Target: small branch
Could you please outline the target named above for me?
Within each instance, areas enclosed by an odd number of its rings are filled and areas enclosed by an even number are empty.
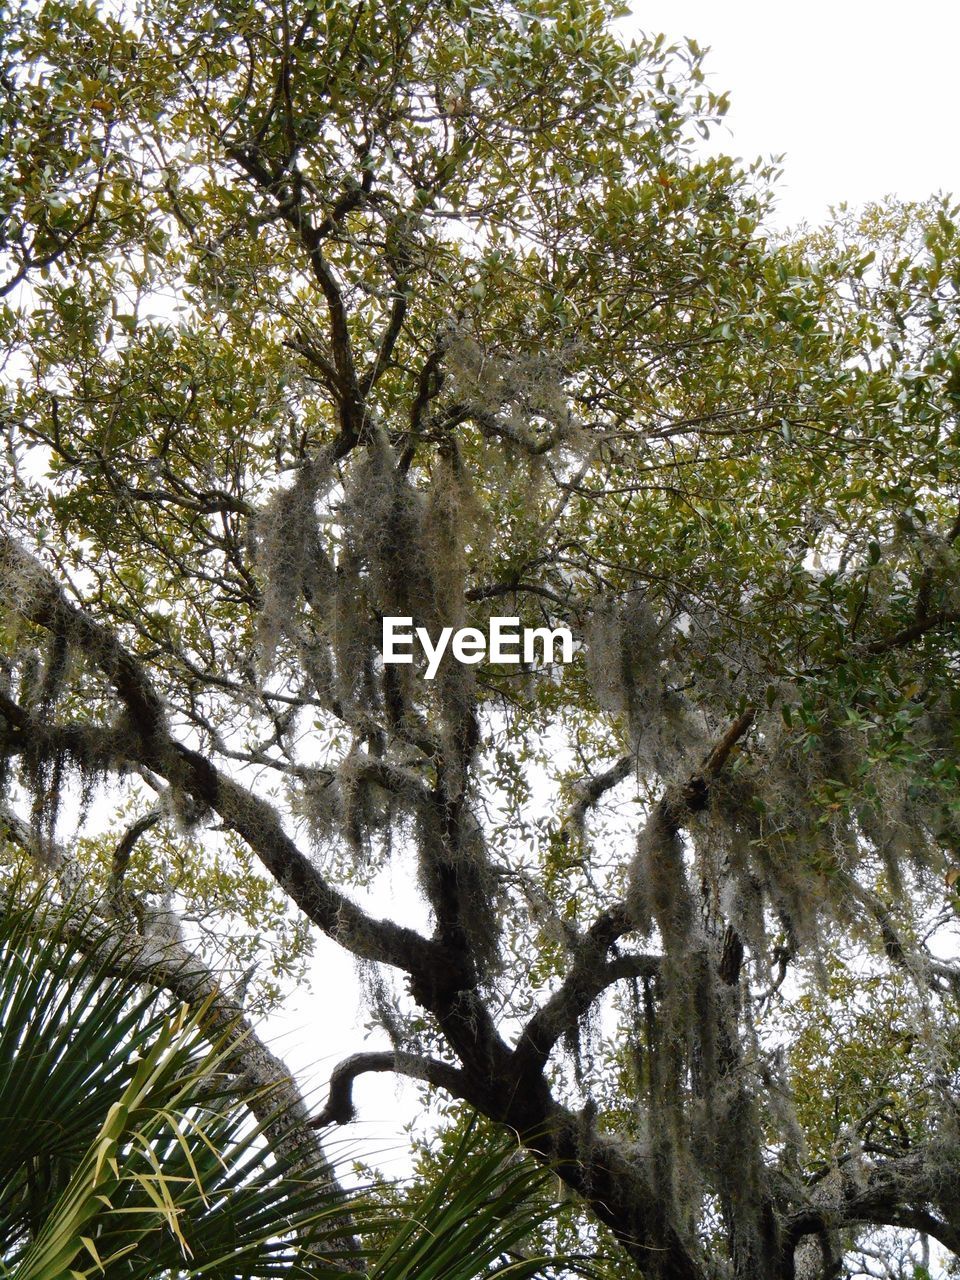
[[[867,654],[878,655],[902,648],[921,638],[929,632],[944,627],[960,623],[960,611],[941,610],[919,620],[884,639],[875,641],[865,646]]]
[[[417,390],[410,410],[409,429],[412,437],[416,437],[422,428],[424,415],[428,406],[440,391],[443,381],[441,365],[445,349],[445,342],[440,342],[431,350],[419,372]]]
[[[256,150],[243,147],[227,147],[227,153],[255,183],[260,190],[274,201],[278,215],[294,232],[308,256],[312,273],[325,299],[330,327],[330,342],[339,390],[339,414],[343,436],[353,444],[360,438],[363,421],[363,399],[357,375],[343,289],[334,269],[322,252],[326,223],[318,227],[311,221],[304,203],[302,178],[297,175],[274,174],[262,163]],[[366,194],[362,182],[357,195],[351,194],[340,217]],[[363,177],[369,188],[373,173],[368,170]]]
[[[162,815],[159,810],[153,810],[139,818],[128,828],[113,854],[110,879],[112,894],[116,896],[122,892],[123,879],[127,870],[132,852],[138,840],[150,829],[160,821]]]
[[[574,798],[567,815],[567,823],[577,828],[581,826],[589,809],[607,792],[629,776],[634,766],[634,759],[629,756],[624,756],[613,765],[601,773],[579,780],[572,789]]]
[[[360,384],[361,395],[365,397],[372,389],[387,368],[394,348],[402,330],[408,307],[408,291],[406,285],[402,283],[395,295],[389,318],[379,342],[376,347],[376,353]]]
[[[704,759],[704,773],[710,778],[715,778],[725,765],[735,747],[753,723],[756,711],[752,708],[747,708],[729,727],[726,732]]]
[[[561,987],[529,1020],[521,1033],[514,1056],[523,1075],[542,1072],[552,1051],[565,1032],[576,1026],[599,996],[617,981],[640,978],[653,981],[660,973],[660,960],[658,956],[633,954],[618,956],[606,963],[596,952],[581,948],[578,957]]]
[[[772,961],[777,965],[777,972],[770,985],[756,997],[756,1005],[761,1008],[778,993],[786,979],[789,964],[793,958],[793,954],[790,948],[786,946],[775,946],[772,955]]]
[[[330,392],[338,396],[342,391],[339,382],[337,371],[318,348],[307,341],[301,333],[295,337],[284,339],[282,345],[300,355],[316,368],[322,374],[324,384]]]
[[[568,602],[556,592],[539,584],[517,581],[515,582],[496,583],[470,589],[464,593],[464,599],[470,602],[496,598],[506,595],[527,594],[548,600],[564,609],[568,606]]]
[[[661,799],[650,816],[649,822],[662,822],[675,833],[683,823],[685,814],[702,812],[709,802],[710,788],[737,747],[741,739],[753,723],[756,709],[750,707],[734,720],[723,735],[703,759],[701,771],[691,776],[681,788],[672,792],[668,791]]]

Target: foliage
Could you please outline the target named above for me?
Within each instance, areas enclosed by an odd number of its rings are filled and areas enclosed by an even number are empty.
[[[518,1278],[539,1276],[564,1260],[514,1252],[553,1208],[547,1195],[549,1175],[516,1158],[516,1145],[495,1137],[480,1148],[469,1129],[425,1188],[395,1194],[389,1207],[367,1191],[348,1197],[301,1153],[294,1163],[278,1157],[227,1068],[228,1051],[206,1024],[209,1009],[172,1006],[154,991],[138,992],[122,973],[122,952],[85,913],[55,911],[42,896],[7,898],[0,919],[0,1111],[3,1121],[0,1149],[0,1255],[4,1274],[14,1280],[58,1280],[62,1277],[253,1276],[366,1274],[388,1280],[414,1275],[446,1280],[505,1274]]]
[[[35,896],[25,907],[8,897],[4,903],[0,973],[0,1057],[2,1061],[0,1179],[3,1274],[21,1280],[57,1280],[64,1276],[253,1275],[341,1274],[353,1229],[340,1194],[327,1182],[325,1194],[311,1183],[309,1166],[291,1167],[273,1156],[226,1071],[224,1044],[207,1042],[204,1007],[190,1011],[131,986],[114,941],[89,931],[85,919],[56,913]],[[77,950],[78,930],[86,945]]]
[[[290,954],[273,977],[296,970],[307,945],[293,908],[367,966],[370,1006],[394,1047],[349,1059],[333,1072],[322,1121],[350,1119],[354,1078],[368,1070],[398,1070],[471,1105],[553,1166],[649,1280],[833,1276],[849,1243],[877,1227],[922,1231],[959,1248],[953,962],[958,847],[958,225],[951,201],[879,206],[788,241],[765,227],[772,170],[695,152],[727,104],[704,86],[700,48],[614,38],[618,7],[591,0],[476,3],[148,0],[134,10],[59,3],[14,8],[5,19],[3,120],[7,481],[0,563],[5,603],[0,717],[12,832],[35,860],[59,861],[142,948],[186,948],[237,968],[261,958],[276,929]],[[411,616],[420,627],[480,626],[504,611],[527,625],[570,626],[578,649],[569,667],[442,664],[437,678],[380,660],[382,616]],[[855,1016],[840,969],[854,950],[863,957],[884,1030],[859,1071],[821,1032]],[[61,804],[116,804],[85,847],[54,855]],[[415,880],[430,923],[379,918],[377,889],[394,869]],[[894,1147],[856,1136],[890,1084]],[[824,1063],[841,1116],[826,1116],[804,1076],[806,1058]],[[880,1058],[900,1055],[903,1089]]]

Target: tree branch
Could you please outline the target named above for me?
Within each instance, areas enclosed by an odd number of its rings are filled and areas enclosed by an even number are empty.
[[[330,341],[340,394],[339,405],[342,433],[352,446],[359,439],[363,421],[363,398],[357,375],[343,291],[335,271],[323,253],[324,234],[311,220],[305,208],[301,179],[296,173],[275,175],[263,163],[254,149],[235,146],[227,148],[227,153],[275,204],[278,216],[292,228],[308,256],[312,273],[326,301],[330,325]],[[339,216],[343,216],[354,204],[349,201]],[[364,191],[361,184],[356,199],[358,203]]]
[[[572,1030],[601,994],[618,981],[629,979],[656,980],[660,971],[660,960],[658,956],[635,954],[618,956],[606,963],[602,957],[607,948],[601,944],[593,948],[581,947],[570,971],[560,988],[529,1020],[520,1035],[515,1055],[519,1074],[526,1075],[542,1072],[552,1051],[565,1032]]]
[[[953,1253],[960,1256],[960,1224],[949,1220],[950,1209],[945,1206],[955,1204],[949,1173],[931,1167],[929,1160],[920,1153],[914,1151],[906,1156],[885,1160],[867,1167],[859,1177],[844,1169],[842,1186],[823,1204],[813,1204],[791,1215],[786,1222],[786,1240],[795,1249],[804,1236],[845,1225],[869,1224],[919,1230],[932,1236]]]
[[[153,810],[134,821],[125,833],[114,852],[111,865],[111,892],[116,896],[122,892],[123,882],[132,852],[138,840],[149,830],[160,821],[162,815],[159,810]]]
[[[890,636],[873,642],[865,646],[866,652],[872,655],[878,655],[902,648],[921,638],[929,632],[943,627],[960,623],[960,611],[941,610],[927,616],[920,618],[913,623]]]
[[[239,834],[289,896],[323,932],[361,958],[398,967],[429,984],[437,969],[450,971],[452,959],[440,945],[391,921],[375,919],[331,886],[285,831],[274,807],[220,771],[206,756],[175,741],[165,727],[162,702],[139,661],[122,646],[114,633],[68,602],[50,572],[7,536],[0,533],[0,581],[6,580],[14,608],[22,617],[57,634],[62,634],[107,676],[128,709],[137,732],[123,734],[95,726],[51,726],[36,722],[4,695],[0,698],[0,711],[6,712],[8,702],[21,726],[44,734],[71,732],[81,746],[94,740],[102,754],[108,749],[114,754],[113,767],[121,761],[150,769],[203,806],[219,814],[226,826]]]
[[[124,650],[115,634],[70,603],[51,572],[6,532],[0,532],[0,582],[7,595],[9,604],[26,620],[64,638],[71,645],[82,651],[111,682],[127,708],[138,731],[148,737],[161,729],[166,718],[163,703],[137,660]]]
[[[577,828],[581,826],[589,809],[607,792],[629,776],[634,766],[633,756],[624,756],[602,773],[579,780],[572,789],[574,799],[567,814],[567,823]]]
[[[342,1061],[331,1074],[327,1101],[322,1111],[309,1122],[311,1128],[318,1129],[334,1124],[345,1124],[354,1118],[353,1091],[354,1082],[360,1075],[378,1072],[389,1072],[420,1080],[448,1091],[456,1098],[463,1098],[466,1082],[462,1072],[454,1067],[441,1061],[396,1050],[387,1051],[358,1053]]]

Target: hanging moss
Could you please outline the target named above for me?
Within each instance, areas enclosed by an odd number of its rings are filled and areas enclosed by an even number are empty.
[[[655,777],[668,781],[685,776],[696,759],[706,751],[710,742],[701,718],[678,690],[683,681],[673,667],[670,652],[671,629],[669,623],[658,618],[642,593],[637,591],[614,603],[599,601],[593,606],[585,632],[587,669],[593,691],[601,707],[619,717],[626,730],[628,749],[634,757],[640,777]]]
[[[368,577],[370,597],[381,614],[418,617],[418,625],[424,625],[423,602],[430,600],[429,557],[423,536],[427,502],[425,494],[415,487],[400,468],[394,450],[382,433],[375,433],[363,461],[354,467],[344,493],[341,515],[347,552],[344,567],[353,566]]]
[[[277,645],[282,637],[291,634],[292,621],[299,615],[301,598],[305,598],[323,613],[334,588],[333,566],[323,546],[317,516],[317,502],[334,481],[333,472],[324,459],[301,466],[293,486],[278,490],[262,509],[256,521],[256,554],[264,585],[258,627],[262,666],[265,671],[271,670]]]
[[[452,439],[439,450],[433,467],[423,519],[422,540],[427,578],[430,585],[430,596],[422,605],[428,629],[434,632],[445,626],[460,627],[465,625],[465,603],[464,594],[467,569],[465,549],[468,543],[476,544],[481,522],[478,506],[458,445]]]
[[[497,913],[499,886],[489,859],[482,828],[468,808],[458,805],[455,812],[440,806],[429,806],[419,812],[416,832],[419,882],[428,900],[450,914],[458,929],[466,934],[482,974],[487,974],[497,961],[500,929]]]

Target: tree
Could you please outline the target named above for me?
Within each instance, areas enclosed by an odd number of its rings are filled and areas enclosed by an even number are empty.
[[[288,906],[367,966],[371,1006],[394,1045],[341,1063],[315,1127],[349,1119],[356,1076],[386,1069],[423,1081],[517,1132],[608,1227],[646,1280],[834,1276],[851,1241],[872,1228],[917,1229],[958,1251],[955,1013],[958,971],[940,956],[952,920],[957,840],[957,228],[951,203],[879,208],[787,242],[764,228],[771,170],[698,157],[691,143],[726,107],[703,83],[701,50],[647,38],[625,49],[604,3],[216,3],[174,0],[129,11],[52,3],[11,12],[4,45],[7,489],[0,566],[6,614],[2,741],[10,779],[9,831],[35,859],[49,858],[61,796],[119,795],[116,825],[63,864],[127,929],[133,961],[164,937],[154,980],[177,983],[220,912],[218,964],[249,964],[276,925],[299,955]],[[890,1133],[878,1137],[879,1102],[842,1077],[830,1142],[780,1009],[829,982],[832,959],[854,943],[910,1026],[898,1045],[913,1092],[890,1099]],[[569,666],[442,663],[383,663],[382,618],[408,617],[432,634],[497,616],[574,633],[578,651]],[[362,892],[390,864],[409,870],[430,910],[426,928],[365,909]],[[887,1066],[863,1046],[872,1089]]]

